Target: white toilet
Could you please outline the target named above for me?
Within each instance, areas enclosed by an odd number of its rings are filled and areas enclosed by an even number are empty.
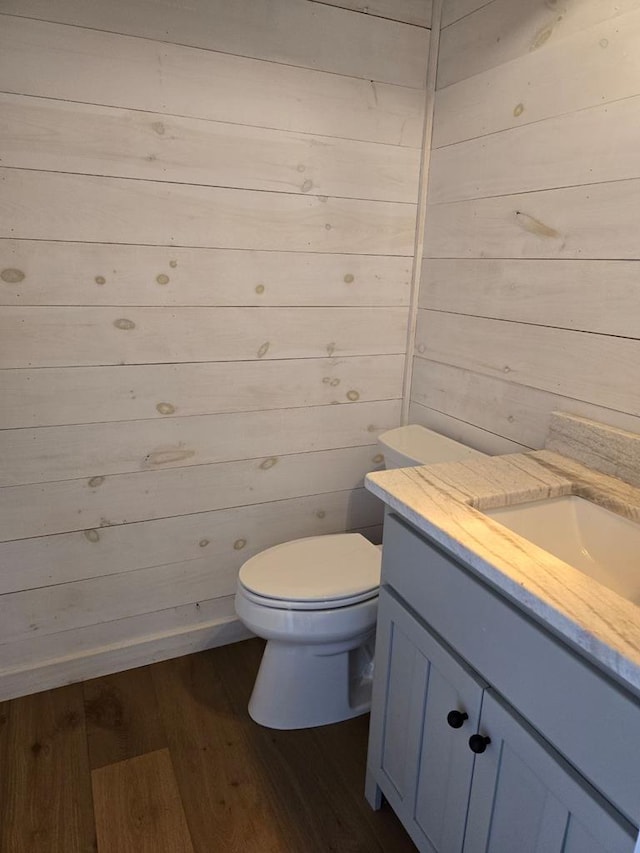
[[[370,704],[374,643],[380,573],[381,550],[359,534],[342,533],[304,538],[274,546],[249,559],[240,569],[235,604],[238,617],[252,632],[268,641],[249,704],[249,713],[256,722],[275,729],[293,729],[324,725],[353,717],[368,711]],[[409,425],[384,432],[378,440],[383,450],[387,469],[459,460],[483,454],[421,426]]]

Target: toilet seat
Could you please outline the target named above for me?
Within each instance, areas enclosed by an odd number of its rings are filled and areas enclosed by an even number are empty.
[[[345,607],[374,598],[379,594],[381,551],[359,534],[336,534],[311,537],[286,542],[268,549],[249,559],[241,568],[239,574],[239,588],[248,600],[266,607],[290,610],[319,610]]]
[[[258,595],[248,590],[239,583],[242,594],[247,600],[265,607],[276,609],[316,611],[346,607],[376,598],[380,592],[378,588],[361,594],[344,598],[324,599],[317,599],[310,601],[304,601],[293,599],[276,599]]]

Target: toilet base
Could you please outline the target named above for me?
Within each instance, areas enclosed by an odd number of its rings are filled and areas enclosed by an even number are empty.
[[[374,642],[375,632],[371,632],[365,639],[347,641],[338,643],[305,645],[268,640],[249,704],[249,713],[254,721],[266,727],[283,730],[322,726],[358,716],[370,710]]]

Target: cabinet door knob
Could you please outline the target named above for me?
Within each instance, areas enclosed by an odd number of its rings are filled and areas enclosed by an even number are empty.
[[[447,722],[449,726],[455,729],[458,729],[462,727],[464,723],[468,718],[468,714],[457,710],[453,710],[448,713],[447,718]]]
[[[491,743],[491,739],[487,736],[483,736],[479,734],[474,734],[469,739],[469,746],[472,752],[476,754],[481,754],[485,752],[487,746]]]

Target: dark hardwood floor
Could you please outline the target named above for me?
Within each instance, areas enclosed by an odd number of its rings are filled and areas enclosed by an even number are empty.
[[[415,853],[415,848],[389,808],[374,813],[363,798],[368,718],[364,717],[319,729],[282,732],[260,728],[249,718],[246,708],[263,646],[259,639],[236,644],[0,704],[0,853],[227,853]]]

